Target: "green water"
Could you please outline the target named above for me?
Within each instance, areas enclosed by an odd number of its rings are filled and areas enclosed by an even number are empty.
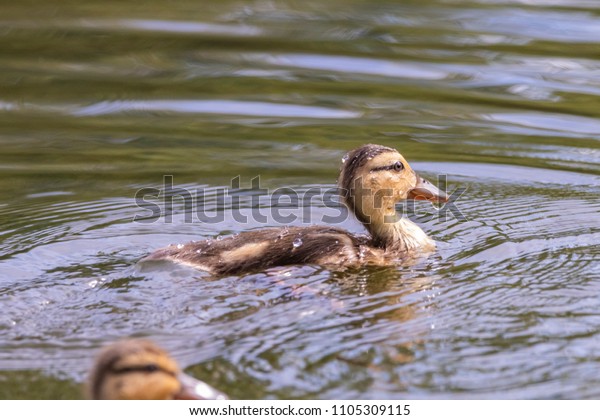
[[[128,336],[152,337],[171,352],[186,370],[236,398],[599,398],[600,282],[600,6],[596,1],[562,0],[531,2],[515,0],[268,2],[264,1],[176,2],[90,1],[0,2],[0,398],[78,398],[92,359],[101,345]],[[432,208],[420,205],[415,219],[438,243],[438,253],[412,266],[334,272],[318,267],[299,267],[207,281],[202,274],[180,266],[146,269],[136,262],[157,247],[278,224],[276,220],[235,222],[227,205],[218,204],[215,192],[239,175],[244,188],[258,175],[264,188],[292,188],[299,192],[334,186],[343,153],[367,142],[394,146],[429,180],[445,174],[449,191],[468,188],[455,204],[467,220],[431,218]],[[185,205],[176,199],[171,222],[135,223],[134,216],[148,213],[136,206],[135,192],[144,187],[162,188],[163,175],[173,175],[176,187],[205,191],[204,205],[224,216],[218,223],[186,223]],[[316,224],[330,209],[316,199],[302,208]],[[339,225],[356,233],[363,231],[356,221],[348,218]],[[268,213],[269,201],[261,196],[260,207]]]

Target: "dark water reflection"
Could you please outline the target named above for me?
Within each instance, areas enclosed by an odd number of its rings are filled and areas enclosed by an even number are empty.
[[[166,9],[163,3],[86,2],[81,4],[1,2],[0,35],[0,359],[0,398],[76,398],[92,357],[101,345],[124,336],[151,336],[171,351],[189,371],[237,398],[598,398],[600,255],[600,119],[599,9],[595,1],[520,1],[516,0],[372,2],[358,0],[323,2],[222,1],[211,4],[183,1]],[[216,200],[216,191],[239,175],[244,187],[258,175],[264,188],[332,188],[343,152],[368,141],[397,147],[425,177],[447,174],[447,189],[468,188],[456,204],[466,220],[434,218],[430,207],[418,205],[416,219],[439,243],[439,253],[406,266],[333,272],[317,267],[292,267],[219,280],[176,265],[145,266],[136,263],[150,251],[167,244],[225,235],[264,225],[257,220],[238,224]],[[171,223],[134,223],[136,190],[161,186],[163,175],[173,175],[176,186],[206,191],[204,205],[225,215],[219,223],[187,223],[184,205],[176,200]],[[316,199],[306,209],[316,223],[330,210]],[[340,226],[359,233],[360,225],[348,218]],[[268,213],[269,201],[259,202]]]

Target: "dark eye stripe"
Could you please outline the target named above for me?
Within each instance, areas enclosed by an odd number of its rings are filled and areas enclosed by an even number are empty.
[[[398,162],[394,162],[396,163],[390,165],[379,167],[374,168],[370,170],[370,172],[374,172],[386,170],[397,170],[396,167],[396,166]],[[402,165],[400,169],[404,169],[404,165],[400,164]]]
[[[117,369],[113,369],[110,371],[114,374],[123,374],[136,372],[151,373],[159,371],[168,374],[172,376],[176,376],[175,373],[169,371],[161,368],[159,366],[152,364],[147,365],[130,366]]]
[[[370,172],[374,172],[386,170],[389,170],[393,169],[393,165],[387,165],[389,166],[378,167],[371,169]]]

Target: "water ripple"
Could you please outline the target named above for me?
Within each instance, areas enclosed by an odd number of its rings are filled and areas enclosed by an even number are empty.
[[[76,116],[92,116],[130,112],[154,112],[158,111],[167,112],[231,115],[240,115],[270,117],[308,118],[329,119],[341,119],[356,118],[360,116],[358,112],[320,107],[278,103],[242,101],[212,100],[157,100],[135,101],[107,101],[92,105],[81,107],[71,113]]]
[[[247,58],[254,61],[260,61],[271,64],[281,66],[323,70],[348,73],[353,74],[369,74],[393,77],[433,80],[440,80],[448,77],[448,73],[436,65],[424,63],[413,63],[405,61],[395,61],[355,57],[298,54],[276,55],[255,55],[246,55]]]
[[[182,366],[238,398],[598,398],[600,257],[598,119],[599,74],[597,2],[585,0],[491,0],[383,2],[361,0],[346,2],[215,2],[208,5],[182,0],[175,9],[158,2],[58,2],[50,0],[33,8],[15,3],[3,8],[0,26],[0,184],[0,377],[0,395],[41,399],[65,381],[72,386],[58,396],[75,398],[97,348],[123,336],[151,336],[180,358]],[[218,279],[177,264],[147,266],[136,262],[157,247],[279,224],[269,212],[266,222],[252,219],[253,210],[286,210],[253,190],[243,191],[242,215],[250,216],[246,224],[229,217],[232,203],[219,201],[217,190],[239,175],[243,184],[258,176],[267,188],[304,193],[333,187],[343,152],[365,143],[381,143],[399,148],[418,172],[429,178],[446,173],[449,190],[467,188],[453,204],[465,218],[437,212],[429,203],[417,203],[413,217],[438,243],[438,253],[396,266],[333,270],[315,266],[281,268]],[[138,211],[133,197],[139,188],[158,187],[165,174],[173,174],[178,187],[201,192],[204,209],[226,217],[215,223],[202,222],[178,199],[163,218],[132,223]],[[311,216],[297,224],[320,223],[329,209],[318,199],[303,203],[296,214]],[[337,226],[363,234],[364,230],[355,219],[346,219]]]

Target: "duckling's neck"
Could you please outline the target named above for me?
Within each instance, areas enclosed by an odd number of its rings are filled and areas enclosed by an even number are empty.
[[[372,236],[374,245],[390,252],[406,252],[418,249],[426,251],[431,251],[435,249],[435,243],[420,227],[406,218],[402,217],[394,217],[398,220],[394,222],[372,223],[365,225]]]

